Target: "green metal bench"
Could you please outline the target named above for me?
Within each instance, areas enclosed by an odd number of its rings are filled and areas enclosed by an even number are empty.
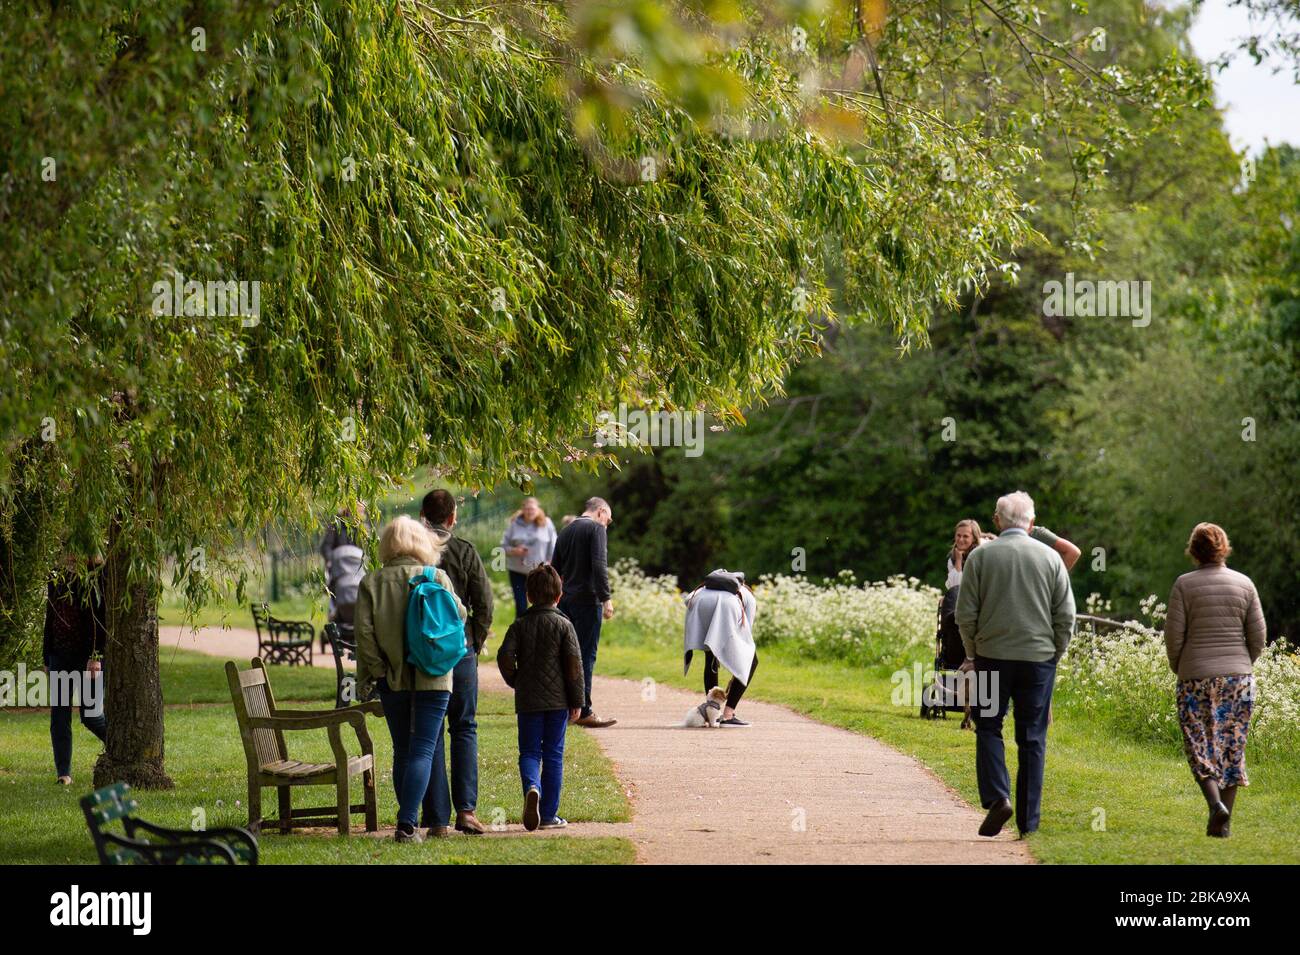
[[[80,801],[101,865],[245,864],[256,865],[258,860],[257,841],[244,829],[228,827],[199,831],[165,828],[136,817],[139,807],[127,783],[119,783],[95,791]],[[119,820],[125,835],[107,831],[105,827]]]
[[[310,622],[281,620],[271,615],[266,603],[251,605],[252,616],[258,636],[259,656],[271,664],[312,666],[313,661],[313,649],[315,638],[315,628]]]

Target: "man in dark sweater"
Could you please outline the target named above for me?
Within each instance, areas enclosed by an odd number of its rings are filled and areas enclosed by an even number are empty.
[[[613,617],[613,611],[607,569],[607,528],[612,522],[612,511],[605,499],[594,497],[587,501],[582,515],[560,531],[553,551],[552,564],[563,579],[563,594],[557,608],[573,622],[581,648],[584,674],[585,698],[578,724],[593,728],[612,726],[617,720],[597,718],[592,709],[591,688],[602,622]]]
[[[469,614],[466,624],[467,653],[453,670],[453,686],[446,713],[446,727],[451,736],[451,772],[449,789],[446,767],[446,736],[441,734],[434,755],[429,787],[423,805],[423,824],[436,834],[449,834],[449,821],[454,802],[455,828],[463,833],[477,835],[486,831],[475,814],[478,791],[477,734],[478,657],[490,632],[493,612],[493,597],[489,578],[480,557],[471,543],[451,533],[457,519],[455,498],[449,491],[439,489],[430,492],[422,501],[422,517],[443,547],[439,566],[447,573],[457,594]]]

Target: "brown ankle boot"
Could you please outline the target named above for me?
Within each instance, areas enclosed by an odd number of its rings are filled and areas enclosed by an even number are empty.
[[[485,833],[485,828],[477,818],[473,810],[457,811],[455,829],[463,833],[471,835],[480,835]]]

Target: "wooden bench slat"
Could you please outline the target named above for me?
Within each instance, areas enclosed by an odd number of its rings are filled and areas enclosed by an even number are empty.
[[[247,687],[263,685],[267,682],[265,671],[259,670],[247,670],[240,672],[239,677],[241,687],[247,688]]]

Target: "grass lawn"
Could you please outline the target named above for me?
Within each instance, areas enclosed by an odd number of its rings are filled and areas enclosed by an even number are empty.
[[[231,707],[222,660],[190,651],[163,649],[162,664],[166,717],[166,764],[177,788],[169,792],[137,792],[142,816],[159,824],[188,828],[201,809],[209,826],[245,824],[246,777],[243,752]],[[0,712],[0,833],[0,863],[92,863],[96,859],[77,800],[88,791],[99,743],[74,721],[74,786],[55,786],[46,712]],[[299,834],[286,837],[267,831],[260,840],[261,860],[266,863],[626,863],[634,859],[632,842],[621,838],[501,836],[462,837],[398,846],[388,839]],[[519,822],[523,806],[516,766],[515,723],[511,699],[502,693],[483,693],[479,709],[480,780],[479,815],[485,821]],[[566,777],[561,812],[571,821],[619,822],[629,819],[629,805],[606,760],[585,730],[570,728],[566,753]],[[331,707],[335,690],[332,670],[278,667],[272,669],[272,684],[281,705]],[[397,811],[391,780],[391,746],[383,720],[368,720],[378,766],[380,825],[392,825]],[[290,755],[303,760],[332,761],[324,730],[291,735]],[[331,804],[334,790],[325,787],[295,790],[295,806]],[[265,790],[263,807],[274,812],[275,793]],[[345,727],[344,740],[356,740]]]
[[[1099,722],[1058,703],[1050,733],[1041,830],[1028,839],[1033,856],[1047,863],[1300,863],[1300,760],[1247,758],[1252,785],[1240,793],[1230,840],[1206,838],[1204,803],[1180,750],[1127,740]],[[820,721],[870,735],[922,761],[966,799],[978,807],[974,765],[974,733],[960,730],[960,716],[943,721],[921,721],[917,708],[892,705],[890,671],[852,668],[844,664],[804,660],[782,647],[760,648],[760,664],[748,697],[785,705]],[[614,620],[603,629],[597,670],[601,675],[653,680],[694,690],[700,687],[699,661],[688,678],[682,678],[680,644],[652,641],[633,626]],[[1010,773],[1015,773],[1011,718],[1005,726]]]
[[[165,590],[158,609],[160,626],[183,625],[190,627],[211,627],[252,629],[251,603],[237,604],[232,601],[212,602],[189,615],[173,591]],[[279,619],[290,620],[309,620],[319,629],[327,622],[328,606],[324,597],[315,598],[298,595],[269,603],[271,614]],[[258,596],[254,602],[262,602]]]

